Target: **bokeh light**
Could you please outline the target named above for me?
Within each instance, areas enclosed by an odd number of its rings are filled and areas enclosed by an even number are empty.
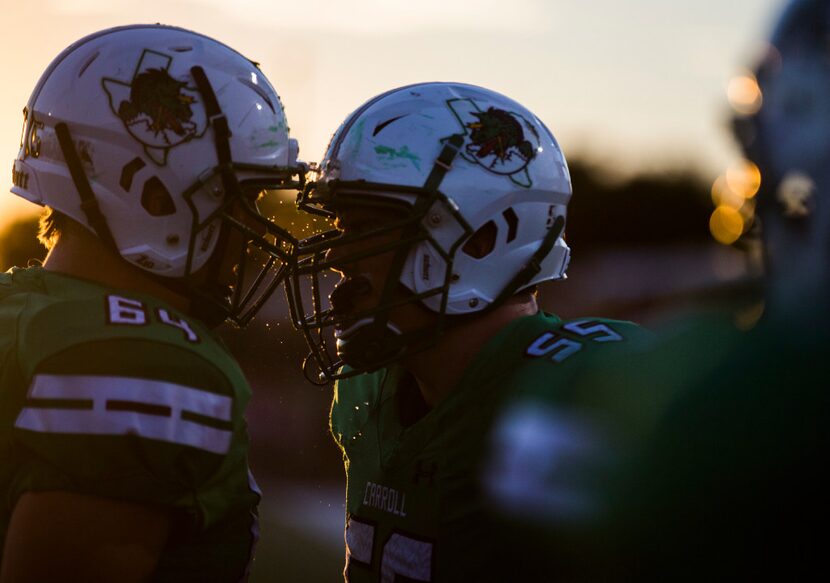
[[[714,182],[711,189],[711,195],[712,201],[715,207],[722,206],[727,206],[736,210],[741,208],[746,200],[742,195],[731,188],[727,179],[725,176],[719,176]]]
[[[732,207],[723,205],[717,207],[710,217],[709,226],[712,235],[720,244],[729,245],[737,241],[744,232],[745,224],[744,219],[739,211]]]
[[[727,96],[731,105],[736,112],[741,115],[753,115],[759,111],[763,102],[763,96],[754,74],[747,72],[731,78],[727,88]]]
[[[744,199],[751,199],[756,195],[761,185],[761,173],[758,167],[750,161],[744,160],[730,166],[726,173],[726,182],[729,189],[733,192],[738,194]]]
[[[713,183],[711,189],[711,196],[715,209],[710,218],[710,231],[712,235],[718,242],[728,245],[735,243],[743,233],[747,232],[754,222],[756,205],[754,199],[760,188],[762,178],[759,168],[749,160],[743,160],[731,165],[724,174],[718,177]]]

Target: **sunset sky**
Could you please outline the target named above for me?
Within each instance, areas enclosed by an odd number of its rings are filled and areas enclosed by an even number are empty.
[[[729,79],[753,61],[782,1],[778,0],[325,0],[44,0],[2,1],[0,39],[4,82],[0,100],[0,180],[6,193],[12,161],[18,150],[23,108],[44,67],[68,44],[97,29],[129,23],[154,22],[184,26],[217,38],[259,62],[283,98],[293,137],[300,139],[302,159],[318,160],[333,130],[351,110],[376,93],[406,83],[436,80],[470,82],[501,91],[528,106],[556,133],[567,155],[588,154],[624,172],[686,162],[715,177],[737,156],[724,126],[728,112],[725,91]],[[0,224],[30,205],[4,193],[0,197]]]

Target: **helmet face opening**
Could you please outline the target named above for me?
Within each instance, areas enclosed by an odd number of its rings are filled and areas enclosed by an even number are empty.
[[[447,301],[453,280],[452,273],[453,259],[459,247],[473,232],[443,193],[411,188],[397,189],[387,184],[330,184],[328,193],[337,203],[323,203],[312,187],[301,199],[301,208],[313,203],[316,210],[336,215],[343,230],[330,230],[299,242],[297,261],[286,286],[294,325],[303,332],[311,352],[305,364],[307,377],[313,382],[333,380],[376,369],[432,345],[443,332]],[[403,273],[411,268],[411,250],[418,247],[427,247],[442,260],[440,273],[430,275],[434,285],[413,292],[400,283]],[[404,326],[398,320],[401,310],[408,306],[422,306],[425,301],[436,301],[440,308],[435,312],[424,310],[424,323]],[[454,223],[456,236],[448,247],[433,234],[437,214]],[[356,208],[362,214],[361,224],[353,228],[345,218]],[[313,366],[320,370],[317,378],[309,371]],[[339,280],[333,276],[332,271],[339,272]],[[425,263],[421,269],[431,269]]]
[[[257,206],[257,200],[267,196],[276,196],[273,192],[260,190],[261,182],[244,184],[236,196],[226,197],[221,206],[203,220],[198,221],[197,210],[194,205],[194,225],[189,245],[188,257],[197,255],[196,246],[209,246],[215,237],[215,250],[210,260],[199,269],[193,270],[190,263],[186,267],[184,281],[190,295],[197,298],[202,312],[213,315],[212,320],[227,320],[239,327],[245,327],[273,294],[294,264],[297,240],[276,222],[265,217]],[[185,197],[191,204],[192,199]]]

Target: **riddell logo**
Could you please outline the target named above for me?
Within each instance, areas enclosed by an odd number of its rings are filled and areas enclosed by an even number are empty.
[[[26,189],[28,188],[29,173],[17,169],[15,164],[13,165],[12,174],[13,185],[19,188]]]
[[[200,248],[201,252],[207,252],[210,247],[216,228],[215,224],[212,223],[207,226],[206,232],[202,240]]]
[[[430,257],[425,254],[422,257],[422,280],[429,281],[430,277],[430,266],[431,268]]]

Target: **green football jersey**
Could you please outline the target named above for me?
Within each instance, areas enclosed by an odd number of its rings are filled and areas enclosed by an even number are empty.
[[[104,288],[98,284],[32,267],[0,274],[0,490],[4,502],[0,508],[0,549],[16,502],[25,492],[64,491],[163,506],[182,516],[162,555],[154,581],[244,581],[257,537],[256,506],[260,497],[247,466],[248,436],[243,413],[251,391],[239,367],[216,336],[199,322],[190,320],[151,296]]]
[[[520,581],[549,567],[548,555],[555,552],[560,556],[559,575],[566,580],[609,581],[692,581],[766,579],[807,579],[824,563],[823,532],[827,519],[825,463],[830,449],[830,398],[827,391],[828,375],[822,362],[830,342],[830,320],[808,301],[801,312],[765,321],[747,333],[736,328],[728,314],[716,313],[686,317],[656,338],[650,349],[626,356],[599,354],[573,379],[571,401],[564,413],[556,395],[533,390],[501,423],[502,477],[511,487],[501,491],[517,532],[531,533],[522,548],[511,548]]]
[[[825,467],[830,451],[830,377],[824,362],[830,342],[830,325],[825,296],[785,312],[774,313],[750,332],[724,332],[721,336],[729,339],[721,351],[700,350],[700,333],[685,333],[666,341],[660,350],[643,359],[642,366],[655,365],[650,380],[651,389],[671,393],[671,397],[620,473],[620,478],[603,491],[611,509],[605,529],[611,536],[628,530],[627,542],[612,555],[612,565],[633,580],[759,580],[809,580],[826,565],[825,531],[828,518],[827,492],[830,485]],[[689,351],[716,361],[697,374],[669,374],[665,367],[657,368],[657,359],[673,359]]]
[[[347,557],[345,575],[348,582],[441,581],[498,581],[499,546],[503,543],[491,505],[482,486],[482,473],[493,419],[514,395],[533,385],[566,395],[571,374],[587,356],[597,351],[625,350],[643,341],[647,334],[632,323],[591,318],[569,321],[541,313],[511,322],[482,348],[448,397],[414,422],[407,421],[417,389],[402,369],[397,366],[337,382],[331,414],[331,431],[343,452],[347,477],[346,526]]]
[[[654,432],[670,403],[677,397],[682,382],[706,378],[723,363],[741,338],[729,319],[717,317],[688,320],[674,327],[671,336],[654,337],[626,351],[595,351],[571,372],[567,392],[540,385],[527,386],[502,410],[495,424],[485,483],[514,539],[523,538],[519,544],[508,544],[503,550],[515,566],[512,573],[521,580],[545,574],[556,580],[619,580],[611,565],[619,565],[620,552],[641,520],[635,515],[619,521],[616,516],[633,498],[629,485],[621,485],[620,468],[628,466],[629,458]],[[554,552],[556,561],[549,558]]]

